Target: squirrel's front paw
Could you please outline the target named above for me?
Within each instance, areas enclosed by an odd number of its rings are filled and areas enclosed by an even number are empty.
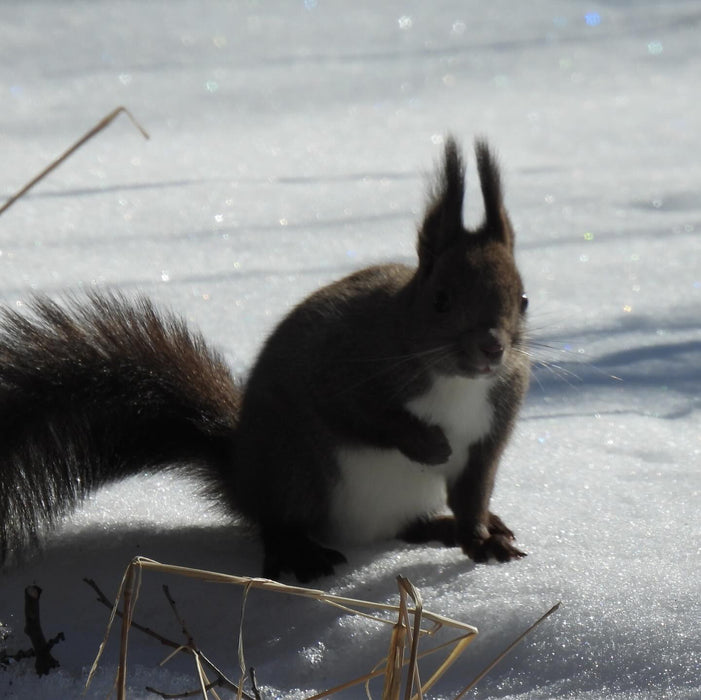
[[[452,449],[442,429],[437,426],[426,426],[421,429],[416,430],[405,436],[403,442],[399,447],[400,451],[412,461],[427,465],[439,465],[445,463],[452,454]]]
[[[509,528],[508,528],[499,516],[490,512],[488,522],[488,532],[492,535],[502,535],[509,540],[515,540],[515,533]]]

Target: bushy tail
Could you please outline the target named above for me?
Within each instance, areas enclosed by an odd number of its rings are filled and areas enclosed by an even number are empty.
[[[130,302],[118,295],[91,295],[87,302],[70,301],[62,306],[42,297],[31,303],[27,313],[8,309],[0,310],[0,563],[12,558],[96,486],[151,468],[185,465],[221,473],[229,468],[242,393],[221,356],[207,347],[201,335],[191,332],[180,318],[157,312],[146,298]]]

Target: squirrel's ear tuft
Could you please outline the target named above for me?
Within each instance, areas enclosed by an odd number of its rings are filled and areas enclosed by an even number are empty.
[[[514,235],[507,213],[503,204],[503,198],[500,173],[497,159],[485,140],[478,138],[475,142],[475,149],[478,171],[485,209],[485,222],[483,228],[483,233],[490,238],[504,243],[513,251]]]
[[[431,268],[436,257],[453,243],[463,232],[462,216],[465,182],[465,169],[458,145],[453,137],[449,136],[445,143],[443,162],[438,172],[430,194],[423,222],[418,235],[418,252],[420,266],[428,272]]]

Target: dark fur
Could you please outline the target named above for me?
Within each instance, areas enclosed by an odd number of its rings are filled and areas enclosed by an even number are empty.
[[[157,313],[147,299],[130,303],[117,296],[93,296],[88,304],[73,302],[64,307],[42,298],[31,305],[31,315],[4,308],[0,330],[0,494],[2,559],[11,558],[46,525],[51,525],[96,486],[150,469],[184,464],[205,468],[229,465],[240,401],[240,391],[223,360],[177,318]]]
[[[146,299],[130,303],[117,296],[93,296],[88,303],[71,302],[63,308],[43,298],[31,305],[29,315],[5,309],[0,329],[0,539],[3,559],[11,557],[96,486],[148,469],[184,465],[202,475],[215,497],[259,527],[265,550],[264,574],[274,577],[289,569],[301,580],[332,572],[344,555],[322,546],[332,492],[340,477],[336,457],[339,445],[364,445],[397,450],[417,464],[441,465],[452,451],[440,427],[428,424],[407,410],[406,403],[428,390],[433,374],[472,376],[486,360],[499,366],[491,397],[494,415],[490,434],[471,447],[466,467],[448,486],[448,503],[455,517],[419,518],[396,533],[413,542],[437,539],[450,546],[459,545],[475,560],[515,558],[523,554],[512,545],[513,533],[488,508],[498,462],[527,387],[528,364],[522,351],[523,287],[513,260],[513,232],[503,205],[498,168],[486,144],[477,142],[476,154],[486,212],[484,225],[472,233],[463,228],[464,164],[451,138],[418,237],[419,268],[385,265],[364,269],[311,295],[282,321],[263,347],[243,393],[219,355],[175,317],[157,313]]]

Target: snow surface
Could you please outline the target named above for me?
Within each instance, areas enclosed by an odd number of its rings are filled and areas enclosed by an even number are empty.
[[[469,146],[474,135],[487,135],[501,154],[508,204],[518,235],[518,256],[530,297],[535,363],[532,391],[499,475],[493,507],[515,531],[529,558],[506,565],[474,566],[455,550],[388,543],[346,551],[350,564],[319,585],[336,594],[395,602],[395,575],[404,573],[420,588],[427,608],[477,626],[481,634],[432,695],[450,698],[512,639],[559,599],[564,605],[478,686],[471,698],[688,699],[701,697],[700,493],[701,287],[700,6],[698,2],[404,2],[276,1],[60,2],[3,3],[0,42],[2,195],[9,196],[116,105],[127,105],[153,136],[146,143],[123,116],[0,218],[0,299],[18,305],[36,290],[59,295],[96,285],[146,293],[188,317],[244,373],[274,321],[310,290],[361,265],[381,260],[413,261],[413,237],[430,169],[449,130]],[[45,699],[79,697],[108,616],[81,579],[89,575],[113,596],[124,568],[133,555],[249,576],[259,573],[260,552],[256,542],[195,496],[195,486],[162,474],[103,489],[72,517],[35,560],[1,574],[0,620],[15,631],[6,643],[10,651],[27,646],[23,631],[23,587],[34,581],[43,588],[42,619],[47,636],[63,631],[67,639],[55,649],[61,669],[39,680],[27,661],[0,673],[0,697]],[[305,602],[253,593],[246,616],[246,653],[269,697],[304,697],[366,671],[385,653],[386,631]],[[234,675],[240,590],[148,574],[137,610],[138,619],[177,639],[180,631],[159,590],[167,582],[200,646]],[[172,693],[196,687],[193,669],[185,659],[156,668],[166,650],[134,632],[130,649],[130,698],[148,698],[147,684]],[[117,652],[113,641],[89,697],[105,697],[113,679]],[[474,222],[482,215],[474,175],[471,171],[467,217]]]

